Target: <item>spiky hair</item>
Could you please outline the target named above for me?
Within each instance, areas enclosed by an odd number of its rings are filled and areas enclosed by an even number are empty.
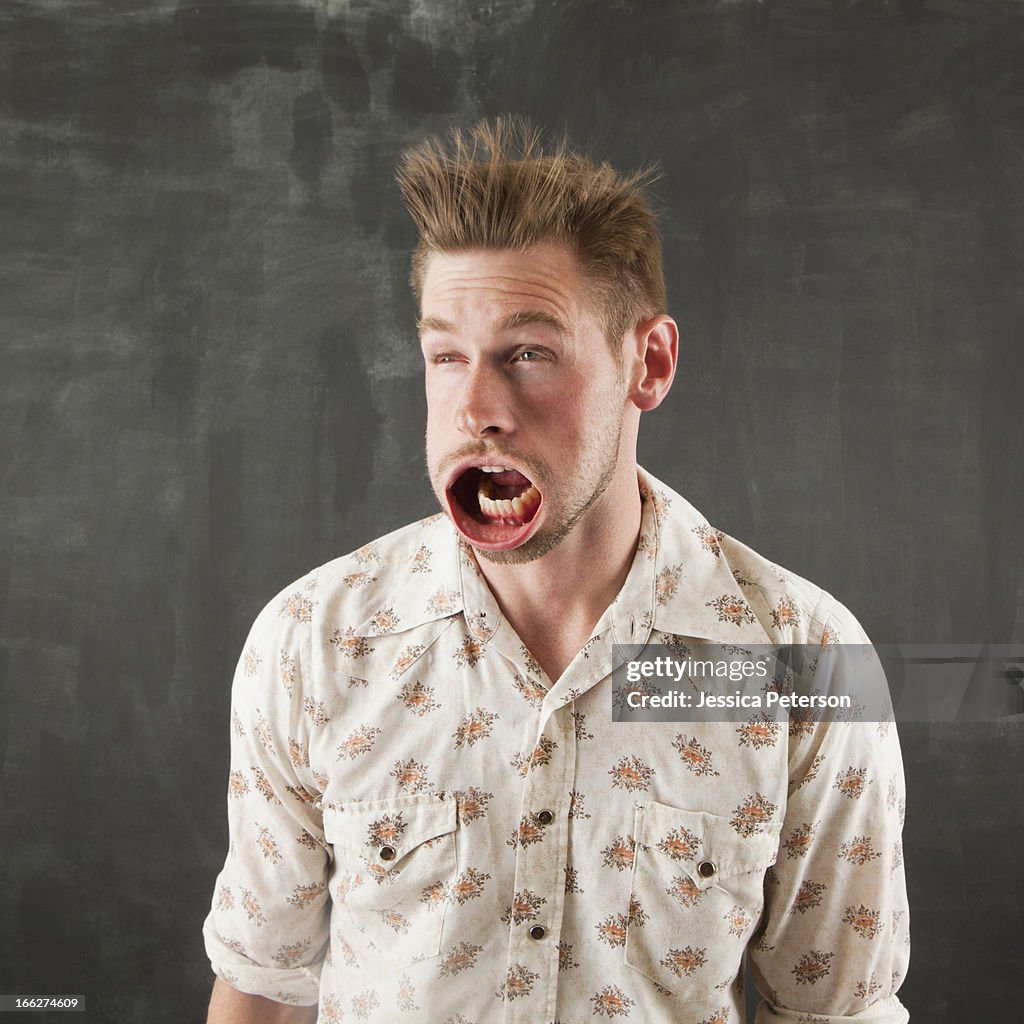
[[[420,238],[412,258],[411,286],[420,300],[427,262],[432,253],[452,254],[477,249],[510,249],[522,251],[545,242],[561,243],[574,253],[595,295],[603,325],[613,348],[618,348],[625,333],[643,319],[666,311],[661,248],[656,216],[645,193],[655,175],[647,168],[622,177],[607,163],[597,164],[572,149],[566,137],[546,148],[540,130],[525,119],[513,116],[481,121],[467,131],[452,129],[445,138],[431,137],[404,152],[396,176],[406,206],[415,223]]]

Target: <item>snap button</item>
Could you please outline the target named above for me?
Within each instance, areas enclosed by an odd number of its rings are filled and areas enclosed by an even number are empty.
[[[697,869],[700,876],[704,878],[710,878],[716,873],[716,867],[711,861],[704,861],[699,864]]]
[[[394,859],[396,855],[395,849],[389,846],[383,846],[379,852],[380,859],[387,861]]]
[[[542,809],[537,815],[537,822],[540,824],[545,826],[550,824],[553,820],[554,816],[552,812],[548,809]]]
[[[531,928],[529,933],[532,939],[537,940],[544,938],[546,931],[545,927],[537,925]]]

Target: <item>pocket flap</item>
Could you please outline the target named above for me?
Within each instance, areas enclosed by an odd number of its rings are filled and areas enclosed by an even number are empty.
[[[412,849],[455,831],[457,822],[457,805],[453,795],[442,793],[368,801],[358,801],[326,805],[324,809],[324,832],[328,842],[357,854],[367,861],[379,859],[388,849],[393,852],[386,859],[388,867],[395,867]]]
[[[704,890],[731,876],[753,872],[763,873],[776,859],[782,822],[769,820],[752,825],[746,818],[738,827],[734,820],[706,812],[682,810],[652,801],[636,808],[636,834],[639,841],[655,855],[672,864],[676,870],[684,871],[698,889]]]

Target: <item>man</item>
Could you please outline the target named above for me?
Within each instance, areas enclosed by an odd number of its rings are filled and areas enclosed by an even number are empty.
[[[545,154],[528,127],[500,121],[407,152],[398,179],[421,237],[413,262],[428,399],[427,463],[443,511],[312,572],[269,604],[254,626],[234,682],[230,849],[204,933],[217,980],[210,1021],[403,1021],[445,1024],[619,1020],[720,1024],[742,1022],[745,956],[763,996],[759,1021],[900,1023],[908,1018],[895,993],[907,964],[907,917],[900,849],[902,774],[895,729],[848,722],[753,734],[731,723],[612,722],[612,645],[790,644],[864,640],[855,619],[831,597],[725,536],[635,463],[639,419],[665,399],[677,364],[677,328],[666,314],[658,233],[638,176],[626,180],[562,147]]]

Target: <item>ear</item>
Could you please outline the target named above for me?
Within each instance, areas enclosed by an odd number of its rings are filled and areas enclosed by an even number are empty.
[[[670,389],[675,373],[678,354],[678,329],[674,320],[666,315],[660,315],[639,323],[624,339],[624,347],[632,346],[632,375],[629,398],[640,411],[649,411],[661,404]]]

